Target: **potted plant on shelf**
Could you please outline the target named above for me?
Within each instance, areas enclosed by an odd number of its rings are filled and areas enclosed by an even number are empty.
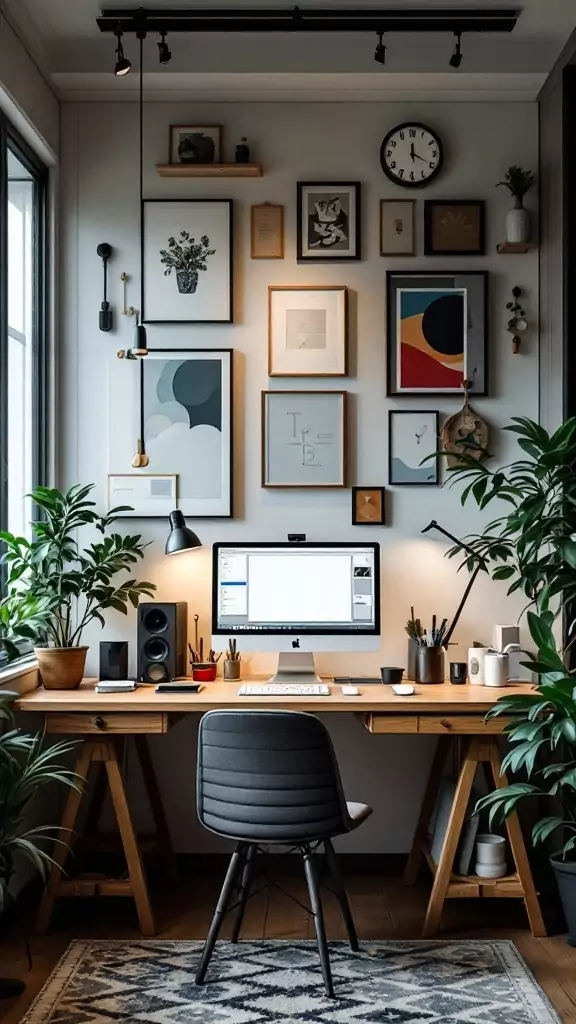
[[[2,559],[7,565],[9,598],[17,607],[20,602],[33,602],[38,614],[36,621],[29,621],[30,630],[23,635],[37,634],[38,627],[46,636],[46,645],[35,647],[42,683],[46,688],[65,689],[75,688],[81,683],[88,647],[80,645],[84,630],[93,620],[105,625],[103,612],[111,608],[126,615],[129,602],[136,608],[142,595],[152,596],[156,588],[153,584],[130,579],[114,584],[117,574],[127,572],[142,558],[146,547],[139,536],[124,536],[115,532],[106,533],[114,524],[119,513],[129,509],[122,507],[115,508],[103,516],[96,512],[94,502],[86,500],[94,485],[72,487],[67,493],[44,487],[37,487],[30,496],[44,517],[32,523],[33,540],[0,531],[5,548]],[[76,532],[87,526],[94,526],[103,536],[102,540],[91,543],[81,550]]]
[[[523,203],[524,197],[533,185],[535,181],[535,175],[530,171],[524,170],[517,165],[512,165],[504,175],[504,180],[497,183],[496,187],[505,186],[514,198],[514,208],[508,212],[506,219],[506,241],[511,244],[526,243],[531,242],[531,222],[530,213],[524,207]]]
[[[168,249],[160,250],[161,263],[165,265],[164,275],[168,276],[175,270],[178,290],[181,294],[191,294],[196,292],[199,278],[199,271],[207,271],[207,259],[216,253],[215,249],[209,249],[210,242],[208,236],[202,236],[198,244],[188,231],[181,230],[179,243],[173,236],[168,239]]]

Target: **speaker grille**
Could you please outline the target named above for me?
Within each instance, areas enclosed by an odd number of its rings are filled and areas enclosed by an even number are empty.
[[[161,637],[153,637],[146,642],[144,646],[144,655],[151,661],[162,661],[168,658],[170,651],[168,643]]]
[[[169,624],[167,615],[162,609],[156,607],[145,613],[143,620],[144,628],[150,633],[158,633],[165,632],[168,628]]]

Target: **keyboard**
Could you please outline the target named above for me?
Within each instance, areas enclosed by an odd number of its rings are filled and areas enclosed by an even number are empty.
[[[330,696],[330,689],[327,684],[318,684],[246,684],[241,686],[238,692],[240,696]]]

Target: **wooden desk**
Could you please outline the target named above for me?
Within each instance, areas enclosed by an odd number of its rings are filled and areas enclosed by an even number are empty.
[[[359,696],[343,697],[340,687],[333,687],[330,697],[239,697],[239,683],[207,683],[199,694],[156,695],[153,687],[142,687],[130,694],[99,695],[94,692],[94,681],[87,681],[76,691],[35,690],[17,701],[18,710],[44,713],[47,734],[83,736],[75,771],[86,780],[92,763],[102,767],[90,816],[95,822],[104,799],[106,778],[109,786],[128,867],[127,880],[62,879],[62,868],[66,854],[65,846],[57,846],[53,855],[55,862],[40,909],[36,932],[43,933],[48,926],[54,902],[58,895],[127,895],[134,898],[143,935],[154,935],[155,923],[140,850],[122,778],[121,765],[123,745],[133,735],[160,840],[170,853],[169,832],[146,741],[147,734],[165,734],[182,716],[218,708],[302,709],[312,713],[351,712],[359,716],[368,732],[375,734],[435,734],[439,739],[405,873],[404,883],[413,885],[424,860],[435,876],[422,934],[426,937],[437,935],[445,898],[523,898],[533,935],[541,937],[546,933],[517,815],[507,819],[508,836],[516,871],[505,878],[492,880],[454,875],[453,866],[477,768],[481,764],[495,787],[508,784],[501,774],[497,736],[505,727],[507,719],[485,720],[485,714],[501,693],[524,693],[532,689],[527,683],[508,687],[504,690],[466,685],[417,686],[412,697],[396,697],[389,686],[361,685]],[[452,810],[438,865],[433,862],[427,842],[427,834],[447,756],[454,738],[469,737],[457,784]],[[70,790],[62,819],[60,839],[69,844],[83,796]]]

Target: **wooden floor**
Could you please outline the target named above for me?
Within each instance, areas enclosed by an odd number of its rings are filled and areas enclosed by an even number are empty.
[[[0,942],[0,974],[20,977],[28,983],[25,995],[15,1003],[0,1004],[4,1024],[17,1024],[71,940],[75,938],[98,938],[113,939],[138,937],[133,909],[130,900],[79,900],[59,901],[51,932],[46,938],[29,940],[33,961],[32,970],[28,968],[24,937],[31,922],[23,921],[16,932],[3,936]],[[449,902],[443,936],[512,939],[565,1022],[576,1024],[576,950],[568,947],[563,936],[533,940],[527,929],[525,915],[521,905],[511,901],[458,901]],[[428,895],[426,883],[412,889],[403,888],[399,877],[384,877],[373,874],[356,874],[345,878],[360,940],[418,938]],[[158,917],[159,937],[174,939],[201,939],[205,937],[219,888],[220,877],[203,875],[156,886],[154,893],[154,904]],[[243,933],[244,938],[313,938],[313,927],[306,913],[277,889],[257,895],[248,905]],[[328,938],[345,938],[337,906],[329,893],[325,896]],[[279,876],[283,885],[305,903],[305,887],[299,877],[290,867]]]

